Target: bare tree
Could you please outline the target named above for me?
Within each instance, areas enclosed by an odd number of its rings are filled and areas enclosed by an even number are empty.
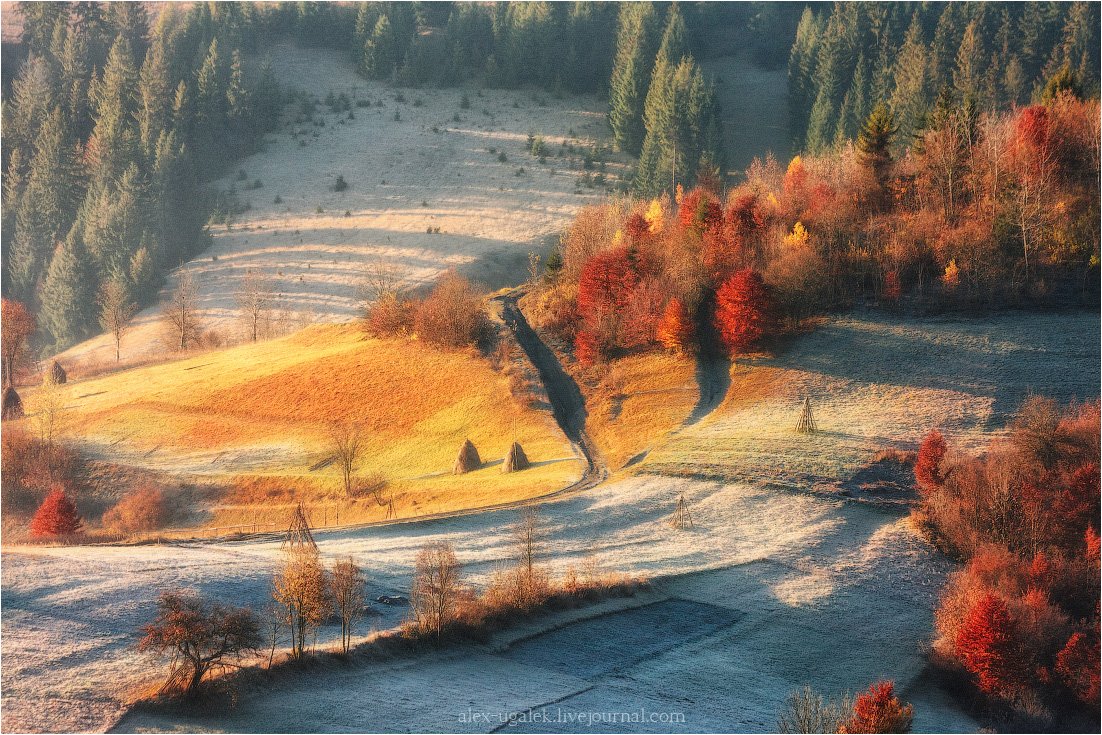
[[[257,341],[270,320],[275,301],[274,288],[272,282],[261,273],[250,270],[246,275],[241,289],[236,296],[236,301],[239,307],[248,332],[253,342]]]
[[[331,608],[327,575],[321,564],[316,550],[305,547],[294,547],[286,552],[285,558],[273,581],[273,597],[286,611],[286,621],[290,627],[292,647],[291,652],[293,658],[300,659],[305,655],[305,645],[308,634],[316,629],[325,619]]]
[[[517,555],[517,566],[515,572],[515,602],[521,606],[528,607],[538,604],[544,600],[549,587],[548,575],[536,564],[544,534],[544,529],[535,506],[524,509],[513,531],[513,540]]]
[[[185,351],[198,340],[200,333],[198,318],[198,299],[197,286],[194,278],[190,272],[184,270],[181,274],[176,288],[173,292],[164,312],[163,319],[171,344],[180,351]]]
[[[101,327],[112,335],[116,346],[116,361],[120,361],[121,341],[137,309],[136,304],[131,301],[128,287],[121,278],[116,277],[110,279],[103,285],[97,302],[100,309],[99,320]]]
[[[356,425],[349,421],[347,422],[333,422],[330,426],[329,436],[331,449],[337,462],[341,474],[346,497],[352,497],[352,477],[362,450],[363,441],[361,433]]]
[[[272,594],[272,599],[269,599],[262,609],[262,619],[267,640],[270,645],[270,653],[267,668],[270,670],[274,660],[274,655],[278,643],[279,631],[288,623],[287,610],[274,599],[274,588]]]
[[[461,587],[461,567],[451,545],[446,542],[435,542],[424,546],[417,556],[410,597],[412,620],[420,632],[436,635],[439,640],[445,627],[455,619]]]
[[[389,297],[395,297],[400,291],[404,275],[401,269],[394,263],[377,258],[366,263],[358,289],[360,297],[364,305],[365,310],[373,303]]]
[[[335,561],[331,576],[332,595],[336,611],[341,619],[342,627],[341,645],[344,653],[349,651],[351,640],[353,622],[363,614],[365,599],[364,588],[367,580],[362,570],[350,557],[346,560]]]
[[[852,711],[852,697],[845,695],[838,699],[826,699],[808,686],[804,686],[800,689],[793,691],[786,700],[784,707],[778,716],[777,729],[780,733],[792,734],[813,733],[836,733]]]

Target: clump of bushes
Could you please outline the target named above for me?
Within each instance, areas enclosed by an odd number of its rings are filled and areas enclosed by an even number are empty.
[[[922,502],[914,513],[914,522],[947,551],[967,561],[966,568],[950,577],[936,615],[935,662],[945,671],[983,694],[992,713],[1030,727],[1059,725],[1075,703],[1097,716],[1099,701],[1099,504],[1102,487],[1099,477],[1100,423],[1098,402],[1060,409],[1053,401],[1035,396],[1026,402],[1011,425],[1009,438],[995,442],[982,457],[956,454],[941,435],[932,431],[921,446],[914,471]]]
[[[169,511],[164,493],[158,488],[148,485],[137,488],[126,495],[114,506],[103,515],[102,522],[104,528],[121,534],[155,531],[164,528],[169,518]]]
[[[483,309],[483,294],[475,289],[469,281],[450,270],[438,279],[431,293],[422,300],[411,299],[391,289],[379,294],[366,310],[365,327],[370,334],[381,337],[390,337],[413,333],[419,339],[436,346],[448,348],[459,348],[473,346],[484,340],[489,334],[489,323]]]

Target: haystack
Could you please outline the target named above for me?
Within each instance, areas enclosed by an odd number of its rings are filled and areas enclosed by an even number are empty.
[[[67,374],[58,361],[54,360],[49,368],[48,379],[55,384],[63,384],[67,382]]]
[[[303,505],[300,500],[292,516],[291,521],[280,549],[290,548],[291,551],[304,550],[317,552],[317,546],[311,532],[310,526],[305,513]]]
[[[809,396],[805,396],[805,399],[800,417],[796,426],[797,433],[815,433],[817,430],[817,426],[812,409]]]
[[[4,420],[22,418],[24,414],[24,410],[22,400],[14,388],[10,386],[4,389],[2,397],[2,414],[0,414]]]
[[[468,437],[464,442],[459,451],[453,470],[453,474],[463,474],[480,468],[482,463],[477,450]]]
[[[518,442],[514,441],[511,446],[503,462],[502,469],[502,473],[509,473],[523,470],[529,468],[531,465],[522,447]]]

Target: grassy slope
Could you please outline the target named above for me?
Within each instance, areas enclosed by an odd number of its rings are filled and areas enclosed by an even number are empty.
[[[549,414],[524,406],[511,397],[507,379],[492,370],[485,360],[467,353],[434,351],[413,341],[370,341],[352,326],[317,326],[284,338],[223,350],[65,385],[64,431],[94,457],[232,484],[237,488],[219,509],[218,522],[251,521],[258,502],[283,517],[278,505],[291,502],[295,489],[315,501],[336,502],[341,494],[337,467],[323,466],[328,455],[328,421],[351,420],[363,429],[368,447],[358,474],[365,477],[380,474],[388,480],[399,517],[529,498],[561,487],[580,474],[580,466]],[[449,474],[455,454],[464,437],[471,437],[488,466],[462,477]],[[499,464],[515,434],[536,466],[522,474],[501,475]],[[343,520],[382,518],[386,510],[369,501],[341,510]],[[33,411],[36,396],[28,397]]]

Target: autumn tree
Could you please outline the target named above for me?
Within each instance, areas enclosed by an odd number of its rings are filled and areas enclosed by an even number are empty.
[[[347,653],[351,645],[352,627],[355,620],[364,614],[366,576],[350,555],[347,559],[335,561],[330,577],[332,597],[335,609],[341,620],[341,640],[342,652]]]
[[[914,713],[912,705],[902,703],[894,694],[894,683],[889,681],[881,681],[871,685],[868,691],[858,696],[854,702],[852,714],[839,728],[839,733],[910,733]]]
[[[39,537],[65,537],[74,535],[80,532],[83,522],[75,506],[63,486],[58,484],[54,486],[45,498],[32,519],[30,529],[32,536]]]
[[[967,613],[954,641],[955,652],[966,669],[975,676],[979,688],[987,694],[1006,694],[1019,687],[1021,673],[1016,658],[1011,619],[1006,603],[996,594],[989,592],[981,597]]]
[[[723,283],[717,292],[714,322],[722,342],[732,354],[746,351],[769,333],[772,326],[771,301],[768,289],[760,275],[751,269],[747,268],[740,271]]]
[[[0,303],[0,355],[2,362],[4,387],[13,387],[15,375],[27,353],[29,339],[35,330],[35,320],[22,303],[5,298]]]
[[[292,647],[291,654],[293,659],[301,659],[305,654],[307,637],[323,623],[331,610],[330,587],[328,576],[321,563],[316,548],[296,547],[288,550],[273,582],[273,597],[286,611],[286,622],[290,627]]]
[[[240,666],[236,661],[247,655],[258,653],[263,643],[258,620],[250,608],[225,606],[211,603],[190,592],[166,591],[158,598],[156,618],[141,628],[143,635],[137,646],[139,651],[170,659],[172,668],[161,692],[180,686],[186,694],[195,694],[209,672]]]
[[[1094,635],[1081,631],[1075,631],[1058,654],[1056,660],[1056,672],[1065,684],[1082,703],[1097,710],[1100,697],[1100,647],[1096,630]]]
[[[932,430],[927,435],[920,446],[915,464],[914,472],[916,481],[919,487],[928,492],[940,487],[944,483],[945,479],[941,466],[947,451],[947,446],[941,433],[936,430]]]
[[[433,635],[439,640],[447,626],[455,619],[461,587],[461,568],[451,544],[444,542],[434,542],[423,547],[417,556],[411,588],[410,600],[412,621],[417,630],[424,634]]]
[[[128,286],[122,278],[116,277],[105,282],[98,297],[99,313],[99,321],[102,328],[112,335],[116,348],[116,361],[120,361],[121,353],[121,340],[128,329],[131,321],[138,308],[131,300]]]
[[[658,340],[666,349],[679,354],[684,354],[692,351],[694,344],[694,326],[688,310],[679,298],[675,297],[668,302],[658,326],[656,334]]]
[[[114,506],[103,515],[102,523],[104,527],[123,533],[145,532],[160,529],[165,525],[169,515],[164,493],[154,486],[143,486],[132,491],[125,496]]]
[[[458,348],[474,345],[486,329],[486,317],[483,310],[482,297],[469,281],[453,271],[449,271],[438,279],[431,294],[416,308],[414,319],[415,330],[419,338],[431,344],[448,348]]]
[[[190,271],[183,271],[164,311],[163,320],[171,347],[183,351],[195,346],[201,333],[198,314],[198,290],[196,282]]]

